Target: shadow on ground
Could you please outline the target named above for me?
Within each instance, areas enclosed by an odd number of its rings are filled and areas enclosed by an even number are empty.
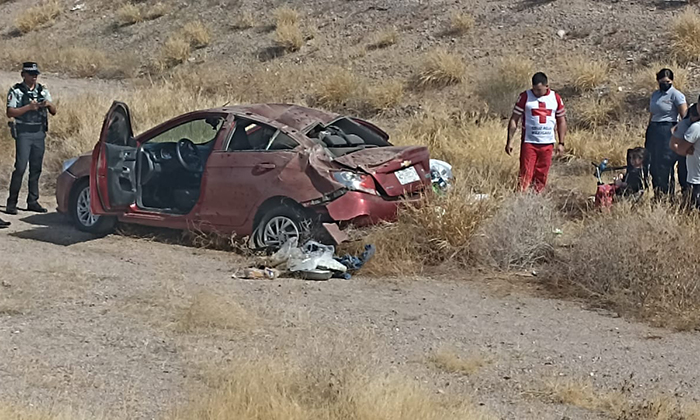
[[[72,226],[65,216],[58,213],[47,213],[45,214],[38,214],[25,217],[19,220],[37,227],[25,230],[10,233],[9,236],[49,243],[62,246],[68,246],[89,241],[100,237],[98,236],[79,231]]]

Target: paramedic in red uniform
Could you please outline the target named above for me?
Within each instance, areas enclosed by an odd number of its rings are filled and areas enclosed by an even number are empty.
[[[532,89],[522,93],[515,106],[509,123],[505,151],[510,156],[513,151],[513,143],[517,130],[518,122],[522,120],[522,129],[519,180],[519,187],[521,191],[526,191],[532,184],[537,192],[543,191],[546,184],[556,140],[555,133],[558,138],[557,154],[563,153],[567,129],[566,112],[561,97],[556,93],[549,89],[547,76],[543,73],[539,72],[532,77]]]

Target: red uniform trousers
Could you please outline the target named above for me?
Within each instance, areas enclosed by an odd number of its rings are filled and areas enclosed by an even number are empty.
[[[545,188],[549,171],[551,166],[554,144],[536,144],[521,142],[519,181],[519,187],[521,191],[526,191],[532,184],[536,192],[540,192]]]

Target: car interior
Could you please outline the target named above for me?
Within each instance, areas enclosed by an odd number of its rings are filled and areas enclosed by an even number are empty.
[[[298,146],[297,141],[281,131],[273,127],[248,119],[237,117],[233,134],[227,146],[227,151],[273,151],[292,150]]]
[[[339,157],[360,150],[370,148],[391,146],[391,145],[380,135],[370,128],[360,124],[346,117],[342,117],[334,121],[327,125],[319,124],[313,127],[308,131],[307,136],[327,148],[334,156]]]
[[[222,115],[191,120],[154,136],[143,143],[139,150],[137,167],[139,168],[137,204],[140,208],[156,210],[176,214],[188,214],[200,198],[202,177],[206,162],[211,152],[220,129],[225,119]]]

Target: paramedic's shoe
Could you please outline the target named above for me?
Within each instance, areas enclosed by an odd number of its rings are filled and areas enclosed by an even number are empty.
[[[5,213],[6,213],[10,215],[17,215],[18,213],[18,211],[16,205],[7,205],[6,208]]]
[[[47,209],[43,207],[38,203],[32,203],[27,205],[27,211],[35,212],[40,213],[47,213]]]
[[[10,226],[11,224],[11,223],[2,219],[0,219],[0,229],[6,228]]]

